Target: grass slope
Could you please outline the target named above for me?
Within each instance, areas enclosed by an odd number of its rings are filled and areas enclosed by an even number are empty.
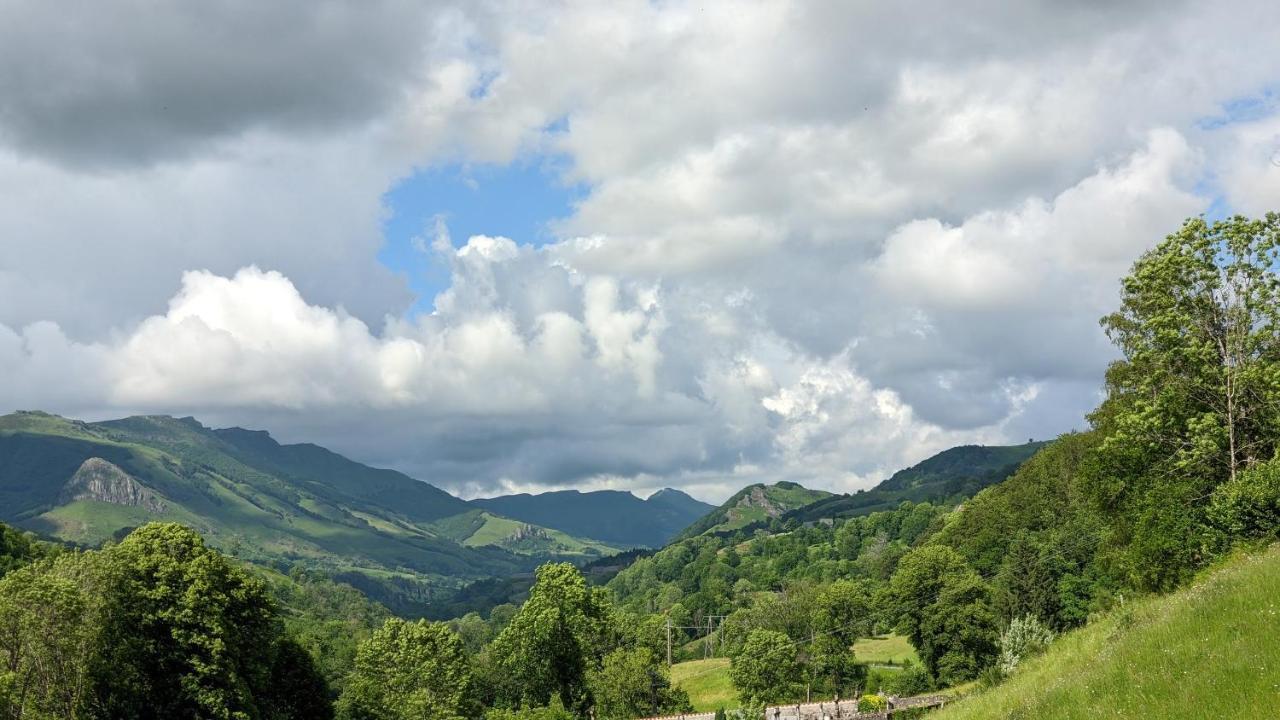
[[[696,711],[713,711],[719,708],[731,709],[739,706],[740,702],[729,676],[730,659],[726,658],[714,658],[703,660],[696,660],[674,664],[671,669],[672,684],[683,689],[687,692]]]
[[[480,523],[476,530],[462,541],[466,547],[479,547],[489,545],[499,546],[518,554],[544,554],[581,555],[585,557],[601,557],[619,552],[621,548],[592,540],[577,538],[557,530],[534,526],[487,512],[478,512]],[[529,527],[536,527],[535,534],[528,534]]]
[[[918,663],[919,659],[913,647],[905,636],[893,634],[869,638],[858,639],[853,646],[856,661],[874,665],[902,665],[908,660],[914,663]]]
[[[1203,718],[1270,719],[1280,715],[1280,544],[1267,550],[1238,556],[1179,593],[1135,602],[1057,640],[1045,655],[1028,661],[1011,679],[991,690],[970,697],[932,716],[936,720],[1000,719],[1091,720],[1096,717],[1179,720],[1198,720]]]

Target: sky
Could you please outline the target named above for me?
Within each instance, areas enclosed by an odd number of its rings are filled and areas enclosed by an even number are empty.
[[[673,486],[713,502],[750,483],[789,480],[846,493],[867,486],[952,445],[1024,442],[1084,427],[1114,350],[1098,327],[1131,263],[1189,217],[1280,210],[1280,3],[1070,2],[813,3],[807,0],[583,2],[340,0],[166,2],[103,0],[71,13],[56,4],[17,0],[0,4],[0,412],[37,408],[87,420],[157,412],[270,431],[281,442],[315,442],[372,465],[395,468],[466,497],[563,488],[652,490]]]

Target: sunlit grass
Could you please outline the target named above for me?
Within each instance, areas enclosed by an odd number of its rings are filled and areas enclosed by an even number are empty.
[[[1026,662],[1017,674],[996,688],[972,696],[931,717],[937,720],[1034,718],[1038,719],[1151,718],[1197,720],[1203,718],[1272,719],[1280,716],[1280,544],[1266,551],[1236,558],[1188,588],[1173,595],[1133,602],[1087,627],[1059,638],[1045,655]]]
[[[860,639],[853,646],[855,657],[858,661],[870,664],[889,664],[900,665],[909,660],[914,663],[918,662],[918,656],[906,637],[895,634],[891,634],[877,637]]]
[[[684,689],[688,693],[696,711],[713,711],[721,707],[728,709],[738,707],[739,699],[729,677],[729,658],[714,658],[677,663],[670,669],[673,684]]]

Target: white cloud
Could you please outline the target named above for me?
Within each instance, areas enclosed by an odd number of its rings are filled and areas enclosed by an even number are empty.
[[[100,416],[140,410],[198,414],[210,421],[260,425],[288,439],[314,441],[469,492],[582,483],[601,487],[683,485],[721,496],[746,481],[788,478],[839,488],[858,487],[952,443],[1037,438],[1080,424],[1111,352],[1095,321],[1116,303],[1117,280],[1140,253],[1219,196],[1231,210],[1261,214],[1280,198],[1280,127],[1272,92],[1280,78],[1275,3],[990,3],[909,5],[815,4],[795,0],[528,4],[495,0],[437,7],[383,3],[356,11],[330,3],[246,15],[236,3],[206,5],[207,20],[170,8],[135,28],[14,6],[0,48],[0,210],[0,407],[41,407]],[[431,314],[409,317],[406,283],[377,262],[385,191],[414,168],[444,162],[497,163],[554,153],[586,191],[543,248],[524,238],[474,236],[456,250],[443,231],[424,251],[450,273]],[[260,42],[261,22],[293,12],[300,26],[279,44]],[[30,41],[48,35],[92,62],[78,64]],[[206,26],[237,41],[209,45]],[[159,37],[192,56],[171,59]],[[132,69],[127,88],[110,68]],[[1240,99],[1261,98],[1240,118]]]

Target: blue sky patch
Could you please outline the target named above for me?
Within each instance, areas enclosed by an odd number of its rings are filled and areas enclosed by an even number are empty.
[[[521,244],[541,245],[555,240],[548,227],[551,221],[571,215],[575,201],[586,195],[587,187],[580,185],[566,185],[561,180],[560,168],[552,159],[540,158],[535,161],[520,161],[507,166],[454,164],[423,169],[397,184],[382,197],[389,214],[383,225],[384,244],[378,258],[383,264],[406,276],[418,299],[409,313],[430,312],[435,295],[448,286],[448,270],[435,258],[416,249],[414,239],[421,237],[429,244],[434,235],[435,217],[442,217],[456,247],[474,235],[505,236]]]

